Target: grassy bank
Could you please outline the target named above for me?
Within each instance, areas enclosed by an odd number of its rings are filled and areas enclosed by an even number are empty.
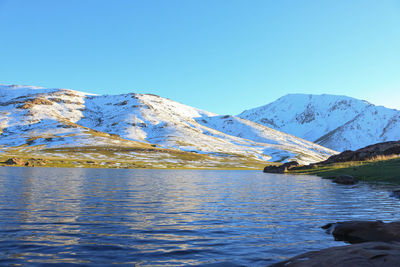
[[[97,148],[83,148],[78,149],[59,149],[52,151],[45,150],[34,153],[29,154],[21,152],[22,153],[4,154],[0,155],[0,166],[19,166],[15,165],[9,165],[5,162],[11,158],[16,158],[26,162],[30,161],[30,159],[41,159],[46,164],[30,164],[36,167],[55,167],[78,168],[120,168],[127,169],[214,169],[237,170],[260,170],[266,165],[265,161],[249,157],[241,157],[236,155],[216,156],[195,153],[167,150],[149,149],[145,151],[137,149],[115,149],[109,148],[105,149]]]
[[[363,181],[376,182],[383,182],[387,183],[400,184],[400,157],[391,159],[357,162],[352,162],[336,163],[322,166],[318,166],[311,169],[289,171],[289,173],[298,174],[304,174],[315,175],[326,178],[332,176],[346,174],[350,175]]]

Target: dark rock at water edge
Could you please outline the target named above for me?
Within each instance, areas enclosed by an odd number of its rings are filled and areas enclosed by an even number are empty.
[[[4,162],[8,165],[13,165],[24,166],[26,162],[24,159],[18,158],[11,158],[6,161]]]
[[[351,243],[357,243],[375,241],[387,242],[391,242],[395,241],[400,242],[400,221],[397,221],[389,223],[385,223],[381,221],[349,221],[345,222],[330,223],[322,227],[322,228],[327,230],[327,232],[332,234],[337,241],[345,241]]]
[[[391,197],[395,197],[400,199],[400,190],[397,190],[393,191],[390,195]]]
[[[351,267],[363,267],[372,266],[377,267],[400,266],[400,243],[398,242],[391,243],[379,242],[368,242],[366,243],[329,248],[322,250],[309,252],[292,258],[286,261],[284,261],[270,266],[273,267]]]
[[[331,181],[338,184],[351,185],[358,183],[358,180],[352,176],[348,175],[340,175],[338,176],[328,177],[328,179],[334,179]]]
[[[30,159],[25,163],[25,166],[31,167],[40,166],[45,166],[47,163],[47,161],[43,159],[32,159],[34,158]]]
[[[279,166],[267,166],[265,167],[263,172],[266,173],[284,173],[300,165],[299,164],[299,163],[295,161],[291,161],[283,164]]]
[[[339,266],[343,267],[376,266],[400,266],[400,221],[385,223],[381,221],[349,221],[345,222],[330,223],[321,227],[334,236],[336,241],[345,241],[351,243],[351,245],[330,248],[318,251],[314,251],[303,254],[282,262],[272,265],[274,267],[288,266],[291,267],[317,267],[321,266],[328,267]]]
[[[11,158],[4,162],[8,165],[22,166],[33,167],[38,166],[42,166],[46,165],[47,161],[43,159],[36,159],[32,158],[28,160],[26,160],[19,158]]]

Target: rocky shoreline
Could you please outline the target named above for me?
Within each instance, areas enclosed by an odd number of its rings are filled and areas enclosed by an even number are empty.
[[[383,267],[400,266],[400,243],[398,242],[391,243],[381,242],[368,242],[357,244],[344,246],[334,247],[318,251],[308,252],[279,263],[271,265],[270,267]]]
[[[292,171],[297,171],[313,169],[320,167],[326,166],[331,164],[348,162],[367,161],[397,157],[400,155],[400,141],[389,141],[391,142],[386,142],[374,144],[354,151],[348,150],[338,154],[330,157],[326,160],[320,162],[314,163],[307,165],[301,165],[295,161],[291,161],[283,164],[279,166],[266,166],[263,171],[266,173],[286,173]]]
[[[338,267],[336,266],[346,267],[374,266],[375,267],[400,266],[400,221],[385,223],[381,221],[348,221],[328,224],[322,227],[327,233],[332,234],[337,241],[344,241],[350,243],[350,245],[334,247],[321,250],[308,252],[294,257],[288,260],[271,265],[271,267],[315,267],[319,266],[330,267]]]
[[[385,223],[381,221],[349,221],[343,222],[330,223],[321,227],[329,234],[332,234],[336,241],[345,241],[351,245],[333,247],[317,251],[313,251],[302,254],[285,261],[271,265],[271,267],[338,267],[336,266],[347,267],[373,266],[375,267],[400,266],[400,221]],[[367,161],[385,159],[393,157],[398,157],[400,153],[400,141],[394,141],[375,144],[355,151],[345,151],[337,155],[332,156],[325,161],[303,166],[294,161],[288,162],[279,166],[267,166],[263,169],[265,173],[290,173],[294,171],[309,170],[327,166],[339,163],[357,161]],[[338,184],[353,185],[359,181],[352,176],[343,174],[341,175],[337,174],[332,176],[323,176]],[[391,196],[400,198],[400,189],[392,192]]]
[[[27,160],[21,158],[17,158],[13,157],[15,158],[10,158],[4,162],[6,165],[11,166],[24,166],[29,167],[44,166],[47,164],[47,160],[43,159],[41,159],[31,158]]]

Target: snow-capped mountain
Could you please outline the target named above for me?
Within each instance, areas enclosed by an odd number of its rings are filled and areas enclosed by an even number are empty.
[[[381,106],[376,106],[368,102],[345,96],[329,95],[325,94],[321,95],[293,94],[289,94],[267,105],[244,111],[238,116],[245,119],[253,121],[268,127],[294,135],[319,144],[337,151],[342,151],[350,149],[355,150],[368,145],[380,142],[400,140],[400,111],[386,108]]]
[[[154,95],[146,94],[94,95],[67,89],[50,89],[28,86],[9,86],[1,85],[0,90],[0,150],[7,151],[17,148],[27,150],[47,150],[51,148],[94,146],[122,146],[144,144],[154,147],[204,154],[225,158],[242,157],[280,162],[294,159],[302,163],[307,163],[323,160],[336,152],[288,134],[283,133],[253,122],[233,116],[221,116]]]

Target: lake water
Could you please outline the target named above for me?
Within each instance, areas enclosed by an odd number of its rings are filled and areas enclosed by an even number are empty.
[[[135,266],[266,266],[303,252],[345,244],[335,241],[320,228],[324,223],[357,219],[393,221],[399,218],[400,201],[389,196],[390,187],[361,184],[354,186],[341,186],[316,177],[265,174],[260,171],[153,170],[79,169],[33,168],[17,168],[1,167],[0,172],[0,265],[18,264],[37,265],[108,265],[112,263]]]

